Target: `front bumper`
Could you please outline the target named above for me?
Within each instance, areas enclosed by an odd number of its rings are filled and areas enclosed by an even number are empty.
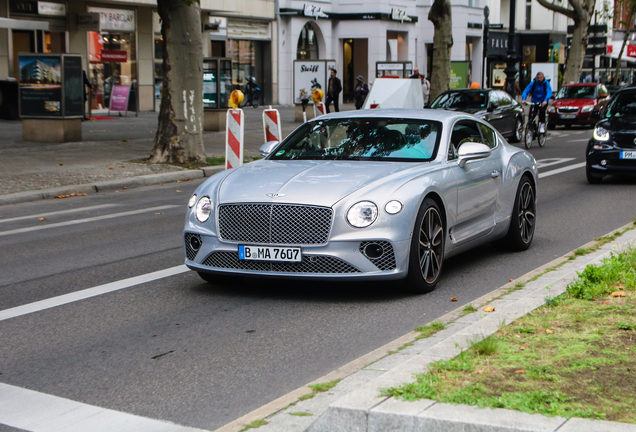
[[[549,123],[553,125],[594,125],[597,120],[591,117],[591,112],[582,113],[578,112],[580,113],[575,114],[576,117],[572,119],[565,119],[560,117],[561,115],[557,113],[547,113],[549,118]]]
[[[636,149],[626,149],[617,147],[614,143],[611,148],[599,149],[593,149],[594,144],[602,144],[591,138],[588,144],[586,155],[586,161],[588,172],[594,176],[601,177],[609,175],[632,176],[636,176],[636,159],[628,159],[620,157],[622,152],[632,152],[636,153]]]
[[[216,236],[185,232],[184,237],[185,263],[188,268],[199,272],[253,276],[260,276],[295,278],[327,278],[333,280],[359,280],[372,278],[378,280],[405,278],[408,270],[408,254],[411,240],[395,241],[388,239],[365,239],[341,241],[331,241],[324,245],[302,246],[303,261],[298,263],[238,260],[238,243],[220,241]],[[364,253],[365,247],[370,242],[381,245],[384,252],[379,258],[370,258]],[[192,244],[192,236],[196,236],[195,244],[199,245],[198,250],[193,249]]]

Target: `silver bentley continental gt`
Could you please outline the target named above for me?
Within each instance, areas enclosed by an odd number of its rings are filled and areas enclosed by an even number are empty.
[[[532,242],[536,218],[537,165],[531,154],[508,144],[489,124],[467,114],[426,109],[422,110],[364,110],[325,115],[304,123],[281,142],[267,143],[260,148],[265,159],[216,174],[199,186],[189,201],[184,232],[185,264],[208,282],[226,282],[236,276],[257,276],[336,279],[341,280],[404,280],[403,288],[413,292],[428,292],[439,281],[445,259],[485,243],[495,241],[513,250],[526,250]]]

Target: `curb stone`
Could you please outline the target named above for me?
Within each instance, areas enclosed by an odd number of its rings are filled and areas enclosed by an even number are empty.
[[[186,170],[156,174],[152,174],[104,181],[89,184],[65,186],[61,187],[39,190],[22,192],[5,195],[0,195],[0,205],[16,204],[53,198],[60,195],[84,193],[89,194],[118,190],[124,188],[132,188],[159,184],[160,183],[169,183],[189,179],[197,179],[211,176],[224,170],[224,166],[214,166],[193,170]]]
[[[554,297],[565,292],[567,285],[577,278],[577,273],[590,264],[599,264],[616,249],[636,244],[636,230],[631,230],[594,252],[579,257],[527,284],[521,289],[499,298],[507,289],[514,286],[514,281],[470,303],[482,307],[486,304],[496,305],[495,312],[487,314],[480,310],[457,319],[444,330],[428,338],[413,341],[415,333],[408,334],[413,345],[395,354],[386,356],[345,378],[329,392],[317,395],[315,399],[295,403],[293,407],[281,407],[264,414],[264,406],[259,411],[269,424],[258,428],[264,432],[323,432],[352,431],[369,432],[392,431],[506,432],[511,431],[544,432],[583,432],[592,431],[615,432],[636,432],[636,425],[624,423],[573,418],[551,417],[502,409],[480,408],[472,406],[449,404],[423,400],[409,402],[380,395],[379,389],[413,381],[413,373],[424,373],[428,364],[441,359],[450,359],[474,342],[496,332],[500,327],[543,305],[547,296]],[[571,253],[519,278],[526,280],[567,259]],[[236,432],[240,427],[239,419],[217,430]],[[305,417],[291,416],[288,412],[305,412],[313,415]],[[441,318],[447,318],[452,315],[461,316],[461,307]],[[479,304],[485,296],[495,300]],[[634,225],[630,223],[618,230]],[[592,246],[593,241],[583,247]],[[326,381],[325,376],[318,381]]]

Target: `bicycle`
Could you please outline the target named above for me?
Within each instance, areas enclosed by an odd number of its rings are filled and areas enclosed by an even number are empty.
[[[244,89],[244,103],[240,106],[243,107],[250,105],[254,108],[258,108],[260,100],[260,96],[261,90],[258,86],[254,77],[248,77],[247,82]]]
[[[530,107],[530,111],[529,113],[524,136],[524,141],[526,149],[530,149],[533,140],[536,138],[540,147],[542,147],[545,145],[547,133],[547,114],[546,117],[546,131],[542,132],[539,132],[539,125],[537,117],[539,105],[541,105],[538,103],[529,102],[531,103],[527,103]]]

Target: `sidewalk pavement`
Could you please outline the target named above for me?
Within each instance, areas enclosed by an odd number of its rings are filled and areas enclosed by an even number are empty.
[[[219,429],[215,432],[235,432],[255,420],[264,420],[269,423],[258,428],[259,432],[425,432],[589,432],[636,432],[636,424],[632,424],[575,418],[549,417],[510,410],[485,408],[423,400],[411,402],[381,395],[380,388],[394,387],[414,381],[413,374],[426,372],[428,365],[436,361],[455,357],[472,344],[493,334],[501,327],[545,304],[546,297],[555,297],[565,292],[567,287],[587,265],[600,263],[614,251],[636,244],[636,230],[632,230],[592,253],[569,260],[569,253],[472,302],[478,308],[477,312],[463,316],[461,307],[439,319],[447,325],[445,329],[428,338],[416,340],[417,333],[413,332],[309,384],[316,384],[342,379],[335,387],[306,400],[299,397],[312,392],[308,387],[302,387]],[[510,292],[517,282],[525,282],[538,275],[542,275],[521,289]],[[494,312],[486,313],[481,309],[486,305],[495,307]],[[555,270],[548,270],[564,261],[566,263]],[[593,246],[594,242],[590,242],[582,248]]]
[[[82,133],[84,141],[67,143],[39,143],[24,141],[22,137],[22,125],[20,121],[0,120],[0,205],[30,201],[73,193],[91,193],[119,188],[140,186],[208,176],[222,169],[190,170],[163,164],[150,165],[129,162],[149,157],[153,148],[154,138],[158,123],[158,113],[140,113],[138,117],[132,115],[103,120],[91,120],[82,123]],[[262,116],[263,108],[244,108],[245,120],[245,155],[249,157],[258,156],[258,150],[264,142]],[[203,137],[206,154],[212,156],[225,155],[225,131],[215,132],[204,132]],[[302,123],[294,121],[294,106],[275,106],[280,112],[282,134],[286,136]],[[351,103],[341,106],[342,111],[354,109]]]

